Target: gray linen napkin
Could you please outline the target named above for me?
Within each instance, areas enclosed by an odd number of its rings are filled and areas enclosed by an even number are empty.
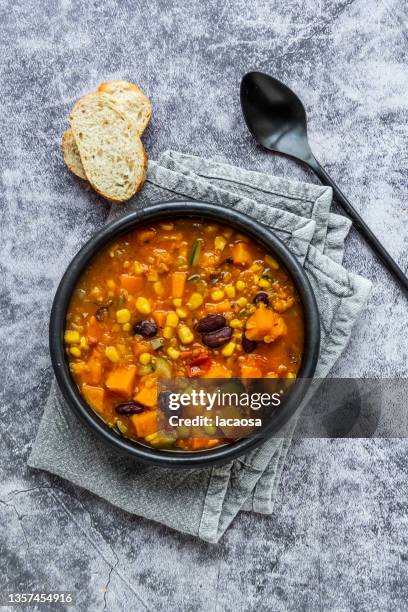
[[[290,439],[291,425],[284,438],[267,440],[262,446],[224,466],[195,470],[177,471],[138,464],[110,450],[81,425],[65,404],[54,382],[28,463],[32,467],[49,471],[93,492],[127,511],[156,521],[211,542],[217,542],[240,510],[271,514]],[[322,338],[321,351],[316,377],[325,377],[346,346],[353,326],[369,295],[370,282],[346,271],[341,265],[344,243],[350,227],[349,220],[330,212],[332,193],[330,188],[295,182],[175,152],[165,152],[157,162],[150,161],[147,182],[141,192],[124,207],[113,207],[110,219],[128,212],[135,208],[143,208],[163,200],[203,200],[247,213],[272,229],[288,246],[304,267],[315,292],[321,316]]]

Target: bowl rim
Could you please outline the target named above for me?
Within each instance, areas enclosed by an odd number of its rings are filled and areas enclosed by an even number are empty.
[[[51,310],[49,329],[49,341],[51,360],[58,385],[67,404],[73,411],[96,435],[118,451],[139,461],[165,467],[206,467],[227,462],[257,446],[279,432],[293,415],[304,396],[314,375],[318,359],[320,346],[320,317],[313,290],[302,266],[272,229],[241,212],[202,201],[177,200],[160,202],[124,215],[104,226],[88,240],[70,262],[57,288]],[[254,435],[229,444],[202,451],[175,453],[148,447],[120,436],[111,428],[86,404],[69,370],[63,340],[66,316],[72,293],[82,272],[101,249],[118,237],[140,226],[167,219],[188,218],[205,218],[237,228],[276,255],[291,276],[302,302],[304,317],[304,348],[301,366],[290,396],[274,421],[266,425],[262,435]]]

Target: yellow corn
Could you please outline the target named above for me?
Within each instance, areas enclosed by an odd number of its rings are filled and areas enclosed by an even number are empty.
[[[64,339],[67,344],[75,344],[80,342],[80,335],[78,331],[72,330],[67,330],[64,335]]]
[[[139,361],[142,365],[146,365],[150,363],[151,359],[151,355],[148,353],[142,353],[139,357]]]
[[[269,288],[271,287],[271,283],[269,280],[262,278],[258,281],[258,286],[261,288]]]
[[[157,281],[158,279],[158,274],[156,270],[151,270],[148,272],[147,279],[148,281],[153,282]]]
[[[222,350],[222,354],[227,357],[230,357],[234,352],[236,347],[236,343],[231,341],[232,342],[229,342],[224,346]]]
[[[75,357],[80,357],[81,355],[81,351],[79,347],[74,346],[70,348],[70,354],[74,356]]]
[[[214,240],[214,245],[216,250],[223,251],[227,243],[227,240],[222,236],[216,236]]]
[[[173,305],[176,307],[181,307],[182,305],[182,298],[174,298],[172,301]]]
[[[161,223],[160,225],[161,229],[162,229],[166,231],[170,231],[174,228],[174,224],[172,223]]]
[[[269,255],[266,255],[264,259],[265,263],[271,268],[275,270],[279,269],[279,264],[274,258]]]
[[[116,285],[113,279],[109,279],[107,282],[107,287],[110,289],[115,289]]]
[[[204,300],[203,296],[200,293],[196,292],[191,295],[191,296],[187,304],[189,308],[189,309],[194,310],[198,308],[202,305]]]
[[[125,262],[124,260],[123,267],[124,269],[128,269],[130,267],[130,263],[127,259]]]
[[[289,372],[288,374],[287,372],[286,378],[288,378],[292,379],[296,378],[296,374]]]
[[[225,287],[225,292],[228,298],[234,298],[236,294],[236,291],[234,286],[230,285]]]
[[[167,349],[167,353],[171,360],[176,360],[178,359],[180,355],[180,351],[179,351],[172,347],[170,347]]]
[[[243,324],[241,320],[237,319],[233,319],[229,322],[229,326],[233,329],[238,329],[242,328]]]
[[[212,300],[217,301],[219,301],[223,299],[225,294],[224,295],[224,291],[219,289],[218,289],[211,291],[211,296]]]
[[[258,263],[260,262],[256,262],[250,266],[250,271],[255,272],[260,272],[263,268],[262,264]]]
[[[163,285],[161,281],[157,281],[153,283],[153,288],[156,294],[156,295],[160,296],[163,295],[164,291],[164,289]]]
[[[156,432],[151,434],[150,434],[144,438],[145,441],[149,443],[153,441],[156,437],[157,439],[158,433]]]
[[[130,323],[127,323],[122,325],[122,330],[126,332],[130,331],[131,327]]]
[[[163,329],[163,337],[166,339],[170,339],[172,338],[174,333],[174,329],[172,327],[166,326]]]
[[[116,348],[112,346],[108,346],[105,351],[105,354],[108,359],[112,362],[115,363],[119,361],[119,356],[118,352]]]
[[[135,304],[136,308],[137,311],[142,314],[150,314],[151,310],[151,307],[149,302],[146,298],[142,297],[138,297]]]
[[[177,316],[178,314],[179,319],[184,319],[188,316],[188,312],[183,308],[177,308],[176,310]]]
[[[178,334],[180,341],[184,344],[189,344],[193,342],[194,340],[194,335],[191,331],[190,328],[185,325],[181,325],[178,329]]]
[[[126,308],[116,311],[116,319],[119,324],[125,324],[129,322],[131,317],[131,315],[130,311]]]
[[[237,301],[238,306],[241,308],[245,307],[247,305],[248,301],[245,297],[240,297]]]
[[[134,271],[136,275],[142,275],[144,271],[143,265],[139,262],[135,261],[134,264]]]
[[[80,347],[84,349],[88,349],[89,348],[87,338],[84,336],[82,336],[80,340]]]
[[[235,285],[237,290],[240,291],[241,291],[246,288],[246,283],[244,281],[240,280],[238,280]]]
[[[223,231],[223,235],[228,238],[232,236],[233,230],[229,228]]]
[[[165,326],[173,327],[173,328],[177,327],[178,323],[179,323],[179,319],[178,315],[174,312],[170,312],[167,314]]]

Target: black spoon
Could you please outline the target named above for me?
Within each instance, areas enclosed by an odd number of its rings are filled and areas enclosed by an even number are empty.
[[[267,149],[288,156],[304,163],[312,169],[324,184],[332,187],[336,199],[353,222],[356,228],[402,287],[408,295],[408,278],[379,241],[361,217],[313,155],[307,137],[307,124],[306,113],[301,101],[290,88],[267,74],[258,72],[249,72],[243,78],[241,84],[241,104],[244,117],[249,130],[258,143]]]

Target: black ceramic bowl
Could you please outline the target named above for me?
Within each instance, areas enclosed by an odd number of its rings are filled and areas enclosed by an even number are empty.
[[[52,307],[50,323],[50,352],[56,378],[64,397],[70,407],[98,436],[118,450],[138,460],[166,467],[201,467],[226,462],[258,445],[267,437],[275,436],[296,410],[307,389],[314,374],[318,357],[320,341],[319,315],[313,291],[303,269],[284,244],[266,227],[248,216],[233,210],[202,202],[181,201],[177,202],[164,202],[127,215],[107,225],[85,244],[69,265],[58,287]],[[96,254],[117,237],[143,225],[179,217],[201,218],[219,222],[245,233],[277,257],[291,275],[303,305],[305,330],[304,354],[298,376],[288,397],[274,413],[273,417],[264,428],[262,436],[254,436],[209,450],[192,452],[157,450],[122,437],[104,423],[82,398],[70,372],[63,341],[66,315],[72,293],[82,273]]]

